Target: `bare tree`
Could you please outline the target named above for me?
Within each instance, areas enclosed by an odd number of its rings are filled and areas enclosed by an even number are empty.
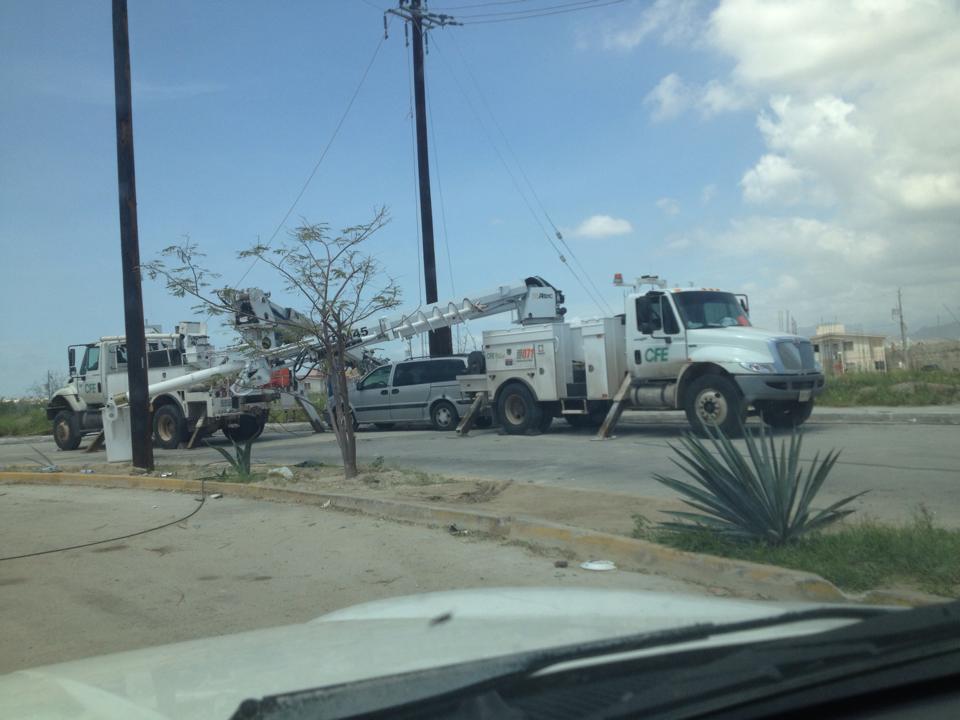
[[[52,396],[54,392],[65,385],[67,381],[67,375],[61,371],[48,370],[44,378],[33,383],[27,390],[28,397],[49,400]]]
[[[302,302],[301,319],[287,324],[283,331],[289,340],[305,340],[315,342],[321,350],[321,361],[330,384],[333,427],[341,453],[346,479],[357,475],[355,425],[348,398],[347,351],[351,344],[368,333],[364,323],[384,310],[397,306],[400,301],[400,288],[391,278],[381,278],[381,268],[374,258],[362,252],[360,246],[389,221],[386,211],[380,208],[369,222],[344,229],[332,235],[327,225],[304,223],[291,232],[288,241],[276,247],[260,243],[237,254],[240,259],[254,259],[272,268],[286,290],[298,296]],[[182,243],[162,250],[162,255],[177,264],[169,268],[162,259],[147,264],[143,267],[151,278],[164,277],[169,292],[179,297],[191,297],[199,301],[199,306],[213,314],[233,313],[235,306],[231,301],[237,291],[227,287],[213,289],[213,280],[220,277],[197,264],[204,254],[186,237]],[[251,347],[251,352],[262,352],[259,348]]]

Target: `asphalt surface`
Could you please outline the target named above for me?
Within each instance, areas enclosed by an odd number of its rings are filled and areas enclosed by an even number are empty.
[[[627,572],[591,572],[576,567],[556,568],[554,556],[542,556],[517,546],[315,507],[224,498],[210,499],[190,518],[160,530],[104,544],[24,558],[0,560],[0,673],[105,653],[305,621],[331,611],[375,599],[447,589],[518,586],[582,587],[703,593],[706,589],[663,577]],[[197,509],[198,503],[192,494],[84,487],[0,485],[0,555],[4,558],[125,535],[175,521]]]
[[[474,431],[467,437],[416,429],[364,430],[358,433],[358,460],[365,464],[382,458],[385,465],[418,469],[437,474],[546,484],[560,487],[628,493],[650,497],[670,497],[673,493],[651,477],[657,473],[678,476],[669,444],[676,443],[688,428],[679,413],[675,422],[655,423],[624,417],[611,441],[595,441],[591,432],[573,429],[558,419],[547,433],[533,437],[505,436],[494,429]],[[866,490],[868,494],[854,502],[859,513],[887,521],[909,521],[922,503],[945,526],[960,527],[960,425],[814,423],[805,426],[803,457],[809,460],[834,448],[842,450],[840,459],[820,495],[824,503]],[[305,431],[265,433],[253,452],[255,462],[292,465],[304,461],[340,464],[339,451],[332,433],[313,434]],[[191,450],[156,451],[157,465],[222,463],[222,458],[210,447]],[[85,454],[81,451],[59,452],[50,438],[31,443],[52,460],[65,466],[104,461],[104,454]],[[27,444],[0,446],[0,465],[29,463],[39,459]]]

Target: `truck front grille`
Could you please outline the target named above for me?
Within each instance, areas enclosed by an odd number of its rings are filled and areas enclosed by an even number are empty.
[[[787,340],[777,342],[777,347],[778,353],[785,370],[790,371],[812,371],[816,368],[812,344],[806,340]]]

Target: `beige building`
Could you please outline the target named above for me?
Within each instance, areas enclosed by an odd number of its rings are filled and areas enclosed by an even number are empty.
[[[846,372],[886,372],[886,366],[884,344],[885,336],[860,333],[847,333],[843,324],[818,325],[815,335],[811,338],[816,359],[822,364],[825,374],[842,374]]]

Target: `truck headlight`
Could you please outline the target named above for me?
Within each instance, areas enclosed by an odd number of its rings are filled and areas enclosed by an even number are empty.
[[[776,366],[772,363],[742,362],[741,361],[740,366],[749,371],[755,373],[767,374],[776,372]]]

